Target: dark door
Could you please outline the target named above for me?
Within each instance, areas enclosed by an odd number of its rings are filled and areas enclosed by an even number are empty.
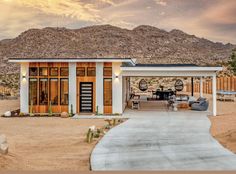
[[[92,112],[93,110],[93,83],[91,82],[80,82],[80,112]]]

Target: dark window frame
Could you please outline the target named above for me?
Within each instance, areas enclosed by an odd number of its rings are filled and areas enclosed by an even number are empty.
[[[49,67],[49,76],[54,76],[52,77],[56,76],[55,77],[59,75],[58,70],[59,72],[58,68],[59,69],[58,67]],[[52,75],[51,73],[51,69],[57,69],[57,75]]]
[[[31,80],[34,80],[32,79],[36,80],[36,85],[37,83],[36,88],[36,104],[33,103],[33,107],[34,106],[38,105],[39,101],[39,96],[38,95],[39,89],[38,91],[39,85],[38,87],[39,83],[38,85],[39,82],[38,78],[29,78],[29,105],[31,105],[31,100],[30,96],[31,98],[30,91],[31,93],[30,88],[30,84]]]
[[[59,102],[61,106],[65,106],[69,105],[69,78],[60,78],[60,83],[59,81],[60,85],[60,89],[59,87],[60,91],[60,101]],[[62,95],[61,88],[62,84],[61,86],[63,80],[67,80],[68,86],[68,103],[66,104],[62,104]]]
[[[48,67],[39,67],[39,70],[38,75],[42,77],[47,77],[49,74]],[[46,68],[47,70],[47,75],[41,75],[40,73],[40,69],[42,68]]]
[[[105,101],[105,92],[104,91],[105,87],[104,89],[104,81],[106,80],[110,80],[111,82],[112,83],[112,78],[103,78],[103,101]],[[105,105],[105,102],[104,103],[103,105],[106,106],[111,106],[112,108],[113,104],[112,97],[113,97],[112,90],[111,93],[111,105]],[[112,85],[112,84],[111,84],[111,85]]]
[[[86,68],[84,67],[77,67],[76,70],[76,76],[81,77],[85,77],[86,75]],[[83,69],[84,73],[84,75],[78,75],[77,73],[79,68]]]
[[[90,77],[95,77],[96,76],[96,67],[87,67],[87,76]],[[90,71],[94,71],[95,73],[94,75],[89,74]],[[89,70],[89,69],[93,69],[94,70]]]
[[[39,75],[39,68],[37,67],[29,67],[29,76],[35,77]],[[30,69],[32,68],[36,68],[36,72],[37,70],[36,75],[32,75]]]
[[[58,99],[57,100],[57,104],[53,104],[51,103],[52,106],[58,106],[59,104],[59,93],[58,89],[59,83],[59,79],[57,78],[49,78],[49,92],[48,90],[49,96],[49,102],[51,102],[51,80],[57,80],[57,95]]]
[[[39,90],[38,94],[39,96],[39,100],[38,105],[44,106],[48,106],[49,104],[49,88],[48,90],[49,86],[48,82],[49,82],[48,78],[39,78]],[[40,88],[41,84],[40,86],[41,79],[45,79],[47,83],[47,91],[46,89],[47,93],[47,104],[41,104],[40,101],[41,97],[40,99],[41,86]]]
[[[60,67],[60,76],[64,76],[65,77],[69,76],[69,68],[67,67]],[[68,70],[68,74],[66,75],[62,75],[61,72],[62,69],[67,69]]]
[[[104,67],[103,70],[103,76],[112,77],[112,67]],[[105,73],[105,69],[110,69],[111,70],[111,74],[107,75]]]

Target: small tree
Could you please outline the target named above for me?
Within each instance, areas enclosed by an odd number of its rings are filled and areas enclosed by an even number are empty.
[[[233,53],[232,53],[230,58],[232,59],[229,61],[229,66],[230,64],[231,69],[234,73],[235,76],[236,74],[236,50],[233,50]]]

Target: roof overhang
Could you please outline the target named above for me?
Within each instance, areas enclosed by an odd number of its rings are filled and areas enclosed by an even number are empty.
[[[9,58],[9,62],[20,63],[40,62],[69,62],[67,63],[76,62],[125,62],[130,63],[134,65],[135,65],[135,60],[134,60],[130,58]]]
[[[194,66],[180,67],[176,66],[170,67],[165,67],[163,64],[163,67],[139,67],[135,66],[131,67],[121,67],[123,77],[124,76],[174,76],[191,77],[206,76],[210,76],[215,75],[217,71],[221,71],[224,69],[221,67],[216,67],[198,66]]]

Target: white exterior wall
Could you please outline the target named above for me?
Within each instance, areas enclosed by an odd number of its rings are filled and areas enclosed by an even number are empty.
[[[77,107],[76,100],[77,93],[76,86],[77,82],[76,84],[76,63],[69,63],[69,114],[71,110],[71,105],[73,105],[73,112],[76,113],[77,111],[76,112]]]
[[[121,68],[120,70],[121,63],[119,63],[113,62],[112,65],[112,110],[113,114],[122,114],[123,110],[122,103],[122,81]],[[115,77],[118,76],[118,78]]]
[[[216,116],[217,114],[217,105],[216,90],[217,90],[216,87],[216,74],[215,74],[211,77],[213,78],[212,83],[212,93],[213,97],[212,95],[213,103],[213,107],[212,105],[213,111],[213,116]]]
[[[21,63],[20,74],[20,112],[25,113],[29,113],[29,63]],[[24,76],[25,78],[22,77]]]
[[[122,89],[122,111],[124,111],[127,105],[127,94],[128,90],[127,81],[127,77],[123,77],[122,80],[123,80],[122,85],[123,86]]]
[[[200,80],[200,97],[203,97],[203,77],[201,75]]]
[[[102,63],[96,63],[96,108],[98,105],[98,112],[99,114],[103,114],[104,112],[104,104],[103,95],[104,91],[103,90],[103,70],[104,64]]]

